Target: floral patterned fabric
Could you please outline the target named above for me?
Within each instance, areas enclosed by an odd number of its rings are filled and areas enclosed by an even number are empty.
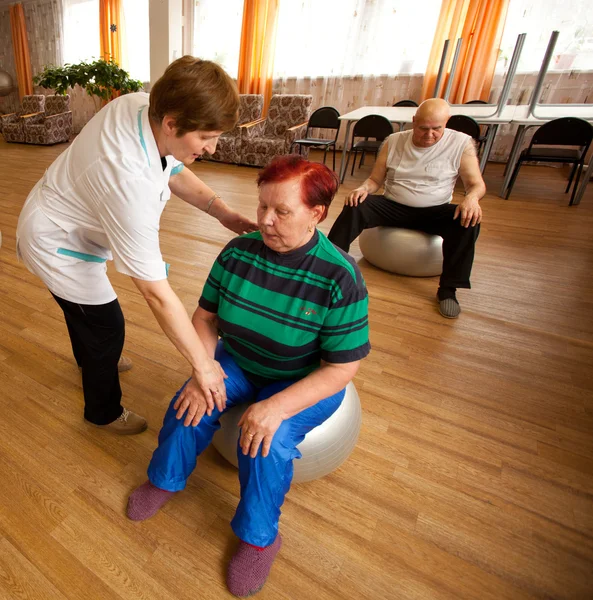
[[[223,133],[220,137],[217,146],[217,151],[212,155],[205,155],[205,159],[236,164],[240,162],[241,131],[239,126],[260,119],[263,107],[263,95],[255,94],[241,94],[240,98],[238,123],[231,131]]]
[[[70,110],[70,99],[69,95],[60,96],[56,95],[46,97],[46,107],[45,114],[24,119],[23,127],[25,136],[26,143],[39,144],[48,145],[68,141],[72,133],[72,113]]]
[[[1,116],[2,132],[4,138],[6,142],[21,143],[25,143],[25,136],[23,126],[23,115],[42,112],[45,106],[45,95],[29,95],[23,97],[21,104],[21,109],[16,113]]]
[[[241,164],[264,167],[275,156],[289,153],[292,142],[305,134],[307,123],[311,113],[312,95],[273,95],[271,100],[267,118],[249,127],[241,127],[242,134],[241,143]]]

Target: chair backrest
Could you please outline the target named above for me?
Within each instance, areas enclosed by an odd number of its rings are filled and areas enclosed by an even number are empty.
[[[452,115],[447,122],[446,128],[462,132],[471,136],[474,140],[479,141],[481,133],[479,124],[471,117],[464,115]]]
[[[313,112],[309,120],[305,136],[306,138],[310,137],[310,130],[315,128],[320,129],[329,129],[336,130],[335,138],[337,139],[341,123],[339,119],[340,113],[333,107],[321,107]]]
[[[284,137],[287,129],[299,124],[308,122],[311,112],[311,106],[313,98],[311,95],[273,95],[271,99],[265,126],[264,133],[265,137]]]
[[[21,104],[21,108],[20,113],[24,115],[25,114],[30,114],[44,111],[46,98],[44,95],[24,95]]]
[[[393,126],[387,118],[379,115],[368,115],[356,122],[353,129],[352,140],[357,137],[374,138],[378,141],[382,141],[391,134],[394,133]]]
[[[488,104],[488,102],[483,100],[473,100],[465,102],[465,104]]]
[[[264,99],[262,94],[240,94],[239,99],[239,119],[237,125],[240,125],[254,121],[261,118]]]
[[[394,107],[418,107],[419,105],[415,101],[411,100],[402,100],[397,102],[392,105]]]
[[[583,147],[587,150],[593,138],[593,126],[585,120],[574,117],[562,117],[564,118],[555,119],[544,124],[538,128],[533,136],[530,146],[537,145],[562,145]]]
[[[45,112],[46,116],[64,113],[70,110],[70,96],[66,94],[67,95],[50,95],[46,97],[45,104]]]

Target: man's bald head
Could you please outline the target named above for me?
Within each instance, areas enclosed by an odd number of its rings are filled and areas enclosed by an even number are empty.
[[[419,147],[429,147],[435,144],[441,139],[448,120],[450,116],[449,104],[444,100],[436,98],[432,98],[424,101],[418,108],[413,119],[413,144]]]

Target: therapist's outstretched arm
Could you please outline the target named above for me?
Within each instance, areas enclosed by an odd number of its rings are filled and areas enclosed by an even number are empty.
[[[215,404],[223,411],[226,401],[226,390],[224,382],[225,374],[220,364],[209,355],[197,334],[185,308],[171,287],[167,280],[153,281],[147,281],[131,278],[147,302],[163,331],[190,364],[193,371],[192,376],[199,389],[194,393],[200,393],[206,402],[209,415]]]
[[[169,186],[173,194],[190,204],[214,217],[224,226],[239,235],[258,230],[258,225],[232,209],[208,186],[202,181],[188,168],[184,168],[182,171],[172,176],[169,181]]]

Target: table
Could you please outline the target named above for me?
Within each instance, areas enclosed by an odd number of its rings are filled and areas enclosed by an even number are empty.
[[[593,105],[587,106],[565,104],[567,105],[537,105],[537,115],[529,114],[529,105],[514,106],[514,113],[511,123],[519,125],[505,169],[505,174],[499,195],[504,198],[506,194],[525,136],[527,129],[536,126],[540,126],[554,119],[565,117],[577,117],[593,122]],[[592,159],[576,194],[573,205],[578,204],[583,196],[585,188],[593,172],[592,165]]]
[[[504,108],[501,115],[496,116],[496,105],[451,105],[450,110],[452,115],[464,115],[472,117],[480,124],[490,125],[480,163],[481,172],[485,167],[499,125],[511,123],[516,106],[509,105]],[[339,175],[341,184],[344,180],[346,164],[345,157],[347,156],[351,124],[368,115],[381,115],[393,123],[411,123],[418,107],[403,107],[365,106],[340,116],[340,120],[346,122],[346,132],[340,165]]]

